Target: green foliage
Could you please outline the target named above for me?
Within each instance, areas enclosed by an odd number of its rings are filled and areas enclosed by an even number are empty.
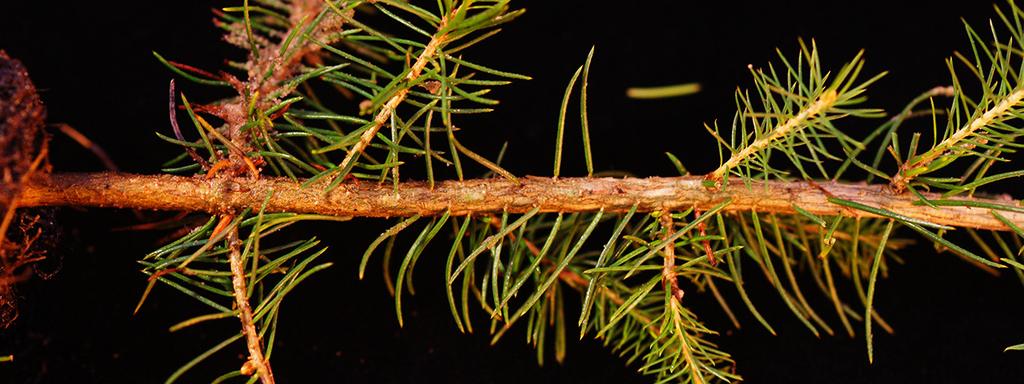
[[[883,76],[878,75],[865,81],[857,80],[864,64],[861,51],[834,75],[823,69],[815,42],[808,48],[801,40],[801,52],[793,59],[788,59],[779,51],[780,71],[770,64],[767,69],[749,69],[754,78],[755,96],[751,96],[750,91],[742,90],[736,92],[737,111],[728,134],[723,133],[717,123],[707,129],[718,142],[722,166],[708,175],[709,181],[726,181],[730,173],[745,179],[770,178],[786,178],[790,172],[770,165],[772,153],[780,153],[787,157],[802,179],[811,179],[815,168],[822,178],[831,178],[824,161],[841,159],[829,150],[825,139],[835,139],[846,153],[864,147],[861,143],[836,127],[833,122],[842,117],[879,117],[881,110],[854,108],[863,101],[866,87]]]
[[[459,154],[484,162],[489,169],[498,167],[457,143],[454,116],[490,112],[497,101],[486,97],[492,87],[508,84],[510,80],[530,77],[492,69],[465,59],[460,52],[498,32],[496,28],[523,13],[509,10],[507,1],[439,2],[436,12],[401,2],[329,2],[316,13],[304,16],[296,25],[289,21],[301,15],[287,15],[293,5],[269,1],[258,1],[264,7],[228,7],[221,12],[219,26],[227,31],[227,40],[250,49],[249,60],[231,65],[244,71],[258,63],[270,61],[292,64],[297,71],[283,64],[269,65],[260,74],[248,69],[249,80],[238,96],[212,104],[229,104],[242,97],[248,106],[245,122],[239,129],[249,132],[245,156],[262,159],[271,175],[309,178],[309,183],[329,177],[334,187],[350,174],[355,178],[395,182],[404,157],[423,157],[430,183],[434,181],[433,161],[454,167],[458,176],[463,174]],[[233,144],[206,138],[216,130],[204,127],[203,119],[188,109],[201,140],[193,141],[158,134],[162,139],[184,147],[205,148],[211,153],[204,159],[212,164]],[[232,86],[232,81],[218,79],[208,72],[168,61],[156,53],[156,58],[186,79],[203,85]],[[352,153],[364,133],[372,132],[369,150],[344,167],[338,154]],[[175,172],[196,172],[200,167],[182,155],[164,165]],[[324,93],[337,93],[359,108],[341,108],[325,105],[323,99],[339,97]],[[438,133],[446,134],[449,148],[445,150],[430,145]],[[374,17],[381,27],[372,27],[357,20],[362,15]],[[259,51],[274,57],[260,61]],[[245,42],[237,41],[242,38],[238,29],[244,27]],[[307,66],[307,61],[322,62],[317,66]],[[303,57],[317,58],[297,63]],[[282,79],[281,73],[294,73]]]
[[[172,82],[171,117],[173,136],[157,132],[159,138],[184,148],[186,152],[164,164],[166,172],[204,175],[208,178],[238,174],[284,176],[310,184],[329,179],[329,189],[350,178],[398,183],[400,167],[416,157],[422,158],[430,183],[434,183],[434,161],[453,167],[461,179],[461,154],[500,174],[511,174],[457,142],[455,120],[459,115],[489,112],[497,101],[486,97],[491,88],[529,77],[493,69],[464,58],[462,51],[499,32],[498,26],[516,18],[523,10],[509,10],[508,1],[439,1],[433,11],[400,1],[339,1],[317,2],[257,0],[217,11],[216,25],[225,31],[225,40],[248,51],[244,61],[228,61],[235,74],[211,72],[171,61],[154,52],[155,58],[184,79],[200,85],[231,88],[237,95],[202,105],[194,105],[182,94],[178,98]],[[346,220],[342,217],[260,212],[256,214],[245,212],[216,216],[148,255],[140,262],[151,279],[139,307],[158,281],[213,309],[212,313],[189,319],[171,327],[173,331],[208,321],[236,318],[239,310],[233,306],[232,277],[227,257],[231,250],[229,232],[242,230],[241,260],[249,266],[246,285],[256,327],[265,348],[264,355],[270,358],[282,298],[308,276],[331,265],[317,261],[326,250],[316,239],[281,243],[270,236],[302,220]],[[448,220],[447,214],[426,226],[401,263],[395,302],[401,324],[401,284],[410,280],[415,260]],[[167,378],[172,383],[205,358],[243,339],[237,333],[187,363]],[[197,139],[187,139],[176,121],[176,105],[180,103],[192,123]],[[366,252],[419,218],[414,217],[384,235]],[[438,134],[449,143],[447,149],[438,148]],[[239,375],[237,371],[218,378],[217,382]],[[336,99],[349,100],[338,108]],[[361,147],[364,136],[369,138],[366,148]]]
[[[908,240],[898,237],[900,228],[910,228],[938,246],[986,268],[1010,267],[1024,281],[1019,255],[1024,231],[999,213],[1023,211],[1013,203],[972,205],[990,211],[1013,232],[967,232],[977,246],[962,246],[946,237],[955,228],[897,214],[888,209],[832,197],[829,201],[845,210],[842,216],[822,217],[794,203],[792,214],[726,211],[731,199],[716,200],[713,209],[664,212],[549,212],[453,215],[402,218],[370,243],[359,266],[359,278],[380,247],[399,325],[403,325],[402,292],[414,293],[412,274],[431,243],[448,242],[445,276],[448,303],[457,329],[473,332],[475,307],[481,308],[494,343],[521,324],[542,365],[550,348],[556,361],[562,361],[575,315],[567,295],[581,297],[577,324],[580,337],[593,336],[657,382],[739,381],[732,358],[709,340],[717,333],[688,308],[684,296],[711,291],[735,326],[740,323],[717,286],[733,286],[746,310],[772,335],[775,330],[754,304],[775,295],[811,334],[856,334],[856,323],[863,327],[869,360],[873,359],[872,326],[892,331],[874,307],[874,298]],[[401,168],[419,157],[431,186],[437,176],[436,162],[453,168],[458,179],[463,179],[462,156],[475,160],[493,174],[516,180],[513,174],[462,145],[457,138],[459,115],[488,112],[499,101],[488,97],[491,88],[529,77],[491,68],[462,57],[463,51],[498,32],[496,27],[522,14],[506,1],[439,1],[429,9],[399,1],[328,1],[309,10],[290,2],[255,1],[217,13],[228,40],[248,51],[246,61],[231,63],[244,77],[219,76],[155,56],[183,78],[205,86],[234,88],[236,95],[207,105],[192,105],[182,94],[180,100],[199,137],[187,140],[172,117],[175,135],[157,135],[187,151],[166,164],[166,171],[217,176],[219,164],[233,161],[234,175],[269,173],[332,189],[350,177],[399,185]],[[814,42],[762,69],[751,69],[753,88],[736,92],[737,113],[728,127],[706,127],[720,148],[721,166],[703,177],[710,192],[736,179],[742,184],[758,180],[837,179],[852,165],[867,171],[872,178],[895,174],[891,182],[921,196],[920,204],[939,209],[976,203],[961,199],[926,199],[915,188],[936,188],[951,196],[1024,174],[1020,169],[991,174],[989,170],[1015,148],[1022,99],[1020,54],[1024,49],[1023,12],[1011,2],[1009,11],[997,13],[1014,39],[984,39],[968,26],[973,58],[955,54],[982,86],[980,98],[971,98],[953,68],[952,105],[943,113],[929,112],[932,121],[948,120],[929,150],[918,150],[921,135],[914,134],[906,151],[901,151],[898,128],[916,106],[948,89],[931,90],[911,102],[903,112],[868,132],[848,132],[838,126],[840,119],[858,118],[857,124],[876,122],[881,110],[860,107],[869,86],[882,75],[859,80],[864,63],[861,53],[832,73],[820,59]],[[183,321],[171,330],[234,316],[227,232],[240,230],[255,321],[270,357],[282,299],[303,279],[331,264],[317,261],[326,250],[314,239],[278,244],[270,236],[299,221],[343,218],[259,211],[215,216],[141,260],[146,274],[212,308],[212,313]],[[559,177],[568,106],[579,81],[580,118],[587,175],[593,176],[586,94],[593,49],[568,83],[558,116],[553,177]],[[931,176],[960,157],[973,157],[975,162],[961,178]],[[204,359],[243,338],[235,334],[184,365],[169,378],[170,383]],[[769,282],[775,293],[751,292],[745,287],[752,271]],[[390,264],[400,235],[412,239],[396,270]],[[883,152],[892,153],[901,167],[895,173],[881,170]],[[806,292],[816,289],[832,307],[813,309]],[[655,91],[654,96],[691,92],[692,87]],[[688,174],[681,161],[667,154],[682,176]]]
[[[316,238],[263,247],[272,235],[300,221],[315,220],[340,220],[336,217],[285,213],[268,214],[261,211],[257,214],[244,212],[233,218],[227,226],[217,226],[216,216],[197,227],[188,234],[146,255],[140,262],[143,266],[143,272],[150,276],[150,285],[146,291],[147,295],[155,282],[159,281],[193,298],[209,307],[213,312],[184,320],[170,327],[172,332],[204,322],[237,318],[237,309],[233,308],[232,282],[226,259],[230,246],[226,237],[230,231],[238,229],[246,233],[241,250],[242,261],[249,269],[247,276],[248,295],[253,302],[253,319],[262,338],[267,341],[265,355],[271,355],[282,299],[300,283],[311,275],[330,266],[330,262],[318,262],[318,258],[326,251]],[[217,351],[241,339],[242,334],[236,334],[180,367],[166,380],[172,383],[194,366]]]
[[[937,124],[933,127],[931,147],[927,150],[919,149],[919,133],[912,136],[905,154],[893,138],[891,151],[901,164],[899,172],[893,178],[894,188],[915,187],[942,189],[947,196],[965,193],[972,194],[979,187],[1001,180],[1022,175],[1019,170],[990,174],[996,164],[1009,162],[1004,155],[1016,152],[1022,145],[1016,142],[1024,132],[1018,125],[1024,91],[1020,79],[1024,72],[1024,63],[1019,55],[1024,47],[1024,30],[1021,23],[1022,10],[1011,1],[1007,10],[995,7],[1000,20],[1009,33],[1010,37],[1001,37],[993,23],[988,32],[980,33],[969,25],[965,25],[971,48],[970,57],[959,52],[947,61],[953,87],[953,101],[945,112],[948,117],[945,127],[941,128]],[[928,176],[945,168],[960,158],[974,158],[974,163],[958,178],[947,178]],[[979,88],[979,94],[972,96],[975,87]],[[965,68],[958,73],[958,64]]]

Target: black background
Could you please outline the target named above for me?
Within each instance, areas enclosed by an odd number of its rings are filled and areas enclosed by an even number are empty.
[[[495,92],[503,102],[496,113],[465,123],[464,142],[481,153],[494,154],[506,139],[510,148],[504,164],[516,174],[549,174],[557,109],[565,84],[592,44],[597,46],[590,83],[590,113],[597,167],[651,176],[675,173],[661,153],[672,150],[693,172],[704,173],[718,164],[712,141],[703,131],[702,123],[732,117],[734,87],[749,84],[746,64],[761,65],[774,58],[776,46],[793,55],[798,37],[817,39],[825,62],[835,65],[866,48],[869,75],[887,69],[891,74],[871,89],[869,104],[895,112],[920,91],[949,82],[944,60],[956,49],[969,49],[959,17],[981,27],[994,12],[985,0],[941,7],[932,1],[859,1],[855,2],[781,1],[753,3],[648,1],[628,6],[582,1],[539,1],[522,4],[530,10],[495,38],[467,52],[481,63],[535,76]],[[868,365],[862,336],[813,338],[787,311],[765,283],[751,282],[754,298],[781,335],[772,338],[737,304],[744,328],[733,331],[714,302],[698,295],[686,296],[702,319],[725,334],[716,340],[736,357],[741,375],[753,382],[1022,382],[1024,353],[1002,353],[1004,347],[1024,341],[1020,283],[1009,274],[997,279],[924,245],[904,252],[907,263],[879,284],[875,307],[896,327],[896,335],[876,333],[875,364]],[[335,266],[293,292],[286,304],[273,360],[279,382],[647,382],[593,339],[570,344],[566,363],[538,367],[520,332],[491,348],[486,332],[461,336],[448,315],[437,262],[423,261],[417,275],[418,296],[406,301],[406,327],[399,329],[379,272],[357,281],[356,260],[383,223],[364,221],[359,224],[317,226],[315,231],[330,244]],[[50,122],[70,123],[107,149],[123,170],[151,174],[176,150],[155,138],[152,131],[170,132],[166,118],[168,72],[149,54],[154,49],[176,60],[206,68],[220,68],[224,57],[241,57],[242,52],[223,43],[210,21],[210,7],[234,4],[198,2],[137,2],[128,6],[102,2],[33,2],[0,4],[0,47],[25,62],[49,109]],[[180,364],[236,330],[235,323],[196,327],[172,335],[167,327],[204,309],[167,287],[158,287],[139,315],[130,314],[146,282],[134,260],[152,248],[161,234],[110,231],[137,222],[128,211],[63,210],[64,240],[57,252],[61,271],[51,280],[22,285],[22,316],[13,328],[0,332],[0,354],[14,353],[16,362],[0,365],[0,383],[160,382]],[[624,97],[626,86],[700,81],[705,89],[695,97],[639,102]],[[54,168],[61,171],[100,170],[99,162],[66,138],[56,134],[52,147]],[[204,382],[242,361],[240,346],[204,364],[182,382]],[[570,149],[564,169],[570,174],[582,173],[579,149]],[[179,82],[192,100],[210,100],[202,87]],[[566,144],[578,143],[578,135],[569,133]],[[438,245],[431,256],[442,257]]]

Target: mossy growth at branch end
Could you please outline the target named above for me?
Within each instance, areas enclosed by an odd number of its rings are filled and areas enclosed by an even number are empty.
[[[925,242],[971,266],[1014,275],[1024,283],[1024,208],[1016,198],[984,192],[1014,183],[1024,170],[1013,157],[1024,134],[1024,11],[1012,2],[997,7],[991,25],[979,30],[966,25],[969,48],[947,60],[950,77],[890,115],[870,101],[871,88],[885,73],[865,73],[865,52],[853,52],[846,63],[824,63],[815,40],[799,40],[765,64],[748,67],[752,80],[735,91],[735,116],[703,126],[720,157],[716,168],[693,174],[670,152],[667,157],[680,173],[656,178],[612,177],[600,172],[602,154],[592,152],[587,93],[592,66],[601,62],[600,47],[592,47],[568,79],[560,105],[551,106],[555,146],[551,175],[521,176],[502,157],[486,157],[459,141],[463,132],[475,129],[465,115],[489,113],[500,104],[491,91],[531,77],[475,59],[472,52],[525,12],[510,0],[369,1],[249,0],[215,11],[215,25],[236,49],[224,68],[200,68],[175,61],[173,52],[152,53],[176,78],[169,83],[168,126],[154,134],[182,151],[163,165],[162,175],[51,173],[46,165],[41,110],[22,108],[32,121],[11,123],[9,104],[0,104],[0,165],[4,172],[0,195],[4,216],[0,233],[0,301],[26,264],[45,255],[31,244],[45,230],[24,217],[46,206],[92,206],[183,211],[170,225],[184,230],[137,260],[149,283],[134,310],[145,311],[154,286],[166,286],[200,302],[206,313],[179,321],[170,331],[234,321],[240,331],[224,334],[196,356],[182,356],[165,381],[177,382],[212,355],[244,347],[246,358],[242,367],[225,367],[215,382],[274,382],[273,355],[278,333],[284,300],[301,284],[331,266],[329,249],[316,237],[294,229],[301,222],[390,219],[390,227],[366,243],[356,275],[362,279],[373,264],[381,263],[399,328],[411,320],[407,314],[417,263],[426,256],[443,258],[446,305],[459,332],[488,332],[492,341],[525,336],[539,364],[563,361],[571,338],[595,338],[653,382],[711,383],[743,380],[732,355],[716,344],[721,329],[741,326],[737,313],[748,312],[763,331],[776,335],[775,323],[795,320],[812,335],[863,337],[867,365],[874,360],[873,334],[894,331],[874,302],[886,291],[879,281],[896,273],[902,250],[914,241]],[[769,319],[747,283],[762,279],[792,319]],[[707,324],[688,302],[695,295],[713,296],[730,324]],[[0,52],[0,101],[31,107],[38,103],[6,92],[32,90],[30,83],[7,87],[7,58]],[[584,169],[563,169],[567,130],[579,129]],[[694,93],[700,86],[690,85],[630,90],[631,97],[652,98]],[[216,100],[192,100],[185,94],[209,86],[225,96]],[[931,120],[930,134],[898,129],[909,119]],[[469,164],[479,165],[486,173],[471,174]],[[740,300],[726,300],[725,290],[733,291]]]

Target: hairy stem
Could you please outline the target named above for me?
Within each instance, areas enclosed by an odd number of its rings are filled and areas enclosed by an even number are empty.
[[[832,197],[882,209],[911,218],[954,227],[1006,231],[1006,225],[994,217],[986,206],[1007,207],[999,213],[1018,226],[1024,226],[1024,213],[1011,198],[955,197],[943,200],[939,194],[923,193],[924,198],[950,206],[930,207],[922,204],[917,197],[894,193],[885,185],[824,181],[819,183],[774,181],[731,182],[716,191],[702,186],[703,176],[636,178],[571,178],[525,177],[516,182],[505,179],[478,179],[439,182],[432,189],[427,182],[401,182],[396,186],[373,183],[347,183],[324,193],[325,182],[302,187],[303,180],[294,181],[286,178],[267,178],[255,180],[243,177],[206,179],[197,177],[108,173],[59,173],[46,175],[36,175],[20,187],[19,206],[84,206],[228,213],[247,208],[260,209],[268,194],[272,194],[265,208],[267,212],[311,213],[358,217],[395,217],[440,215],[450,209],[452,215],[496,213],[506,210],[511,213],[524,213],[538,206],[542,212],[588,212],[603,209],[607,212],[626,212],[636,203],[640,212],[661,210],[710,209],[727,199],[733,200],[724,210],[735,212],[753,211],[796,215],[795,206],[818,216],[878,217],[871,213],[841,206],[828,201]],[[12,187],[0,184],[0,193]]]

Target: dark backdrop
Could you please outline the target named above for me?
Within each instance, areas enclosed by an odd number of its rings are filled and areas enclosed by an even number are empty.
[[[959,17],[981,27],[994,13],[986,0],[939,7],[934,1],[870,1],[776,1],[741,4],[723,1],[650,1],[637,5],[612,5],[589,1],[538,1],[524,4],[530,11],[496,38],[468,52],[483,63],[535,77],[495,92],[503,101],[498,111],[467,126],[463,141],[484,154],[493,154],[508,140],[507,168],[518,174],[549,174],[556,114],[563,87],[592,44],[598,46],[590,81],[591,121],[598,169],[626,170],[639,175],[672,175],[674,170],[661,153],[672,150],[696,173],[717,166],[717,156],[701,125],[716,118],[732,119],[734,87],[749,84],[746,66],[773,60],[775,47],[794,53],[798,37],[816,38],[826,62],[835,65],[866,48],[869,74],[889,69],[890,75],[871,90],[869,104],[894,111],[923,90],[949,82],[943,60],[955,49],[968,49]],[[772,338],[737,304],[745,328],[732,330],[713,301],[694,295],[687,296],[704,320],[725,334],[716,340],[738,360],[740,372],[751,382],[1020,382],[1024,369],[1024,353],[1002,353],[1004,347],[1024,341],[1020,283],[1008,274],[997,280],[925,245],[903,252],[908,262],[879,284],[875,307],[897,328],[896,335],[877,334],[875,365],[868,365],[862,336],[813,338],[785,309],[764,283],[752,282],[755,299],[781,335]],[[406,328],[399,328],[379,272],[357,282],[355,261],[382,223],[317,226],[319,235],[334,246],[329,252],[336,265],[295,291],[286,302],[273,364],[281,382],[641,382],[647,381],[594,341],[572,342],[566,362],[538,367],[520,332],[491,348],[486,334],[460,335],[448,315],[437,262],[421,261],[417,296],[406,303]],[[242,54],[221,42],[211,22],[210,7],[229,4],[200,2],[138,2],[130,4],[31,1],[0,5],[0,47],[26,63],[49,109],[50,121],[70,123],[106,148],[126,171],[153,173],[175,150],[154,137],[153,130],[168,131],[166,116],[167,81],[172,76],[150,56],[151,49],[204,68],[220,68],[221,58]],[[65,229],[57,261],[46,267],[61,269],[50,281],[33,281],[22,286],[22,316],[14,328],[0,332],[0,354],[15,353],[15,363],[0,365],[0,382],[27,383],[160,382],[177,366],[235,330],[233,323],[169,333],[166,327],[203,309],[176,292],[159,286],[137,317],[130,314],[146,282],[134,260],[152,248],[161,234],[110,231],[136,221],[128,211],[68,209],[59,214]],[[690,98],[638,102],[624,97],[626,86],[700,81],[705,90]],[[54,168],[65,171],[100,170],[97,160],[59,134],[53,139]],[[201,382],[242,361],[239,347],[201,366],[183,382]],[[569,150],[565,169],[580,174],[579,150]],[[194,100],[204,100],[201,87],[184,85]]]

